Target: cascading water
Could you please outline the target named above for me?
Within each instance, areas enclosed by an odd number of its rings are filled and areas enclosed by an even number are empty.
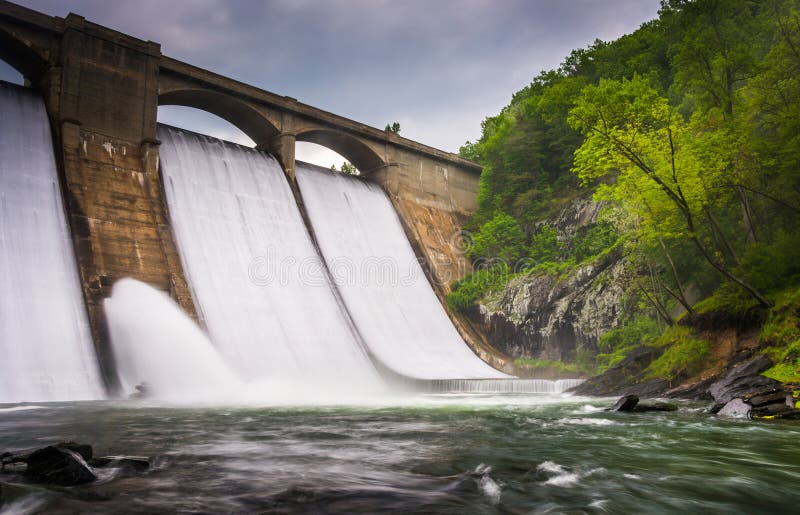
[[[161,168],[172,223],[184,268],[197,307],[213,342],[234,371],[245,380],[263,380],[326,392],[338,391],[373,392],[380,388],[380,381],[365,350],[361,347],[336,299],[281,167],[273,157],[255,150],[166,126],[159,126]]]
[[[582,383],[584,379],[565,379],[555,380],[533,379],[489,379],[485,380],[477,379],[431,381],[430,386],[430,393],[447,393],[451,392],[466,393],[498,394],[509,393],[540,394],[560,394]]]
[[[360,179],[298,162],[296,168],[298,184],[321,250],[355,323],[373,355],[383,364],[400,375],[423,380],[509,378],[479,359],[466,345],[452,324],[426,278],[406,237],[395,210],[381,187]]]
[[[104,394],[83,301],[73,249],[62,203],[48,119],[42,99],[27,89],[0,82],[0,225],[0,354],[3,364],[0,373],[0,402],[76,400],[101,398]]]
[[[198,399],[207,400],[230,400],[243,385],[231,371],[208,339],[189,317],[165,294],[142,282],[127,278],[114,283],[112,296],[103,301],[115,357],[117,371],[123,391],[127,394],[133,394],[137,386],[145,386],[142,393],[149,397],[179,400]]]

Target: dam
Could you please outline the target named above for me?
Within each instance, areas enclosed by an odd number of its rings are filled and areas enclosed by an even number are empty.
[[[480,166],[459,157],[162,56],[160,47],[89,22],[78,16],[49,17],[2,0],[0,7],[1,57],[24,75],[28,88],[3,84],[2,112],[14,113],[3,128],[3,235],[0,257],[4,266],[0,339],[16,373],[4,377],[4,402],[87,399],[131,394],[138,385],[171,390],[198,386],[212,374],[223,388],[259,383],[328,391],[378,391],[399,386],[426,391],[562,391],[571,385],[516,380],[502,370],[507,360],[442,305],[450,283],[471,270],[453,239],[475,207]],[[253,149],[157,123],[158,105],[180,105],[206,110],[235,124],[257,144]],[[361,171],[359,178],[339,174],[294,160],[295,141],[312,141],[340,153]]]

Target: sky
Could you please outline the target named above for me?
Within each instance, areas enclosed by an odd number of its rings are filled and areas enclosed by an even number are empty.
[[[512,94],[528,84],[540,71],[556,68],[572,49],[586,47],[596,39],[610,40],[631,32],[657,15],[660,0],[214,0],[148,0],[126,1],[92,0],[16,0],[20,4],[56,17],[73,12],[95,22],[142,39],[159,42],[163,54],[381,129],[388,123],[400,122],[402,136],[454,153],[465,141],[479,139],[481,120],[496,114],[510,101]],[[215,116],[188,108],[159,107],[159,121],[245,144],[252,143],[233,126]],[[326,166],[342,162],[342,157],[312,144],[298,144],[297,158]],[[14,71],[0,61],[0,80],[16,80]]]

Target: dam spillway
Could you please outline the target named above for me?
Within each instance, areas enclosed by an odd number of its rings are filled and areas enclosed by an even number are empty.
[[[369,348],[379,361],[399,375],[419,380],[508,378],[477,357],[467,346],[453,325],[431,287],[405,234],[398,216],[388,197],[380,186],[359,178],[298,162],[296,167],[297,179],[307,211],[324,259],[360,332]]]
[[[298,162],[298,182],[311,227],[322,252],[320,257],[280,165],[269,154],[172,127],[159,126],[161,168],[169,210],[184,269],[198,309],[212,339],[230,365],[248,380],[280,377],[284,383],[311,382],[362,389],[381,371],[412,380],[507,378],[480,360],[463,342],[436,297],[415,256],[390,201],[379,185]]]
[[[250,148],[161,125],[158,133],[162,143],[160,156],[164,185],[172,223],[184,268],[198,310],[212,340],[226,361],[245,380],[263,380],[304,387],[356,389],[375,389],[378,378],[365,350],[360,346],[334,296],[289,185],[280,166],[272,156]]]
[[[0,374],[0,402],[33,401],[51,401],[101,398],[104,393],[86,313],[69,230],[65,215],[48,118],[42,99],[28,89],[0,82],[0,227],[0,358],[3,364]]]

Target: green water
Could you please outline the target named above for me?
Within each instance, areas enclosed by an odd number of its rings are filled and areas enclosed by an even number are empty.
[[[685,404],[675,413],[624,414],[598,411],[611,401],[550,395],[502,396],[430,396],[393,402],[391,406],[242,408],[182,408],[124,403],[57,404],[31,409],[0,406],[0,450],[37,446],[70,439],[94,444],[97,454],[147,455],[155,460],[153,470],[141,476],[107,475],[93,485],[56,490],[34,490],[4,507],[10,512],[121,513],[185,512],[370,513],[383,512],[422,513],[797,513],[800,508],[800,424],[788,422],[755,422],[718,419],[701,412],[701,406]],[[21,478],[5,473],[0,481],[17,483]]]

